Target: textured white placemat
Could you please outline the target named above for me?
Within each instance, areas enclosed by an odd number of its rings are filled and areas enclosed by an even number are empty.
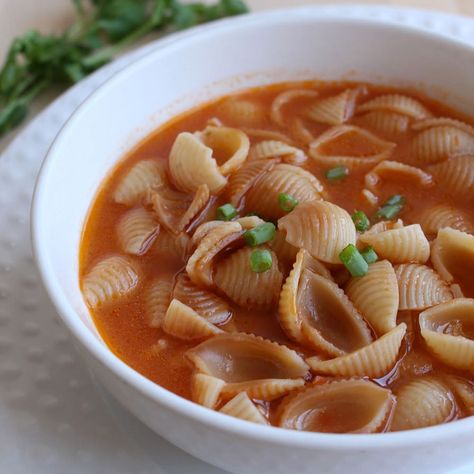
[[[162,45],[162,40],[141,48],[102,69],[67,92],[36,118],[15,140],[0,158],[0,473],[73,474],[93,473],[98,474],[218,474],[223,472],[191,457],[157,436],[126,412],[101,389],[95,383],[77,355],[69,337],[59,321],[41,285],[31,255],[29,235],[29,209],[35,178],[44,155],[58,131],[76,107],[107,78],[137,58]],[[416,10],[361,6],[351,7],[319,7],[321,15],[373,18],[385,22],[406,24],[438,32],[474,44],[474,21],[466,18]],[[473,474],[472,466],[461,470],[455,474]]]

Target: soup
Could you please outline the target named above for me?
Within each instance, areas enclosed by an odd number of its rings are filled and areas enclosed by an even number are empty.
[[[257,423],[299,430],[342,433],[371,433],[411,429],[445,423],[474,414],[474,128],[466,118],[416,92],[365,84],[304,82],[258,88],[217,100],[174,119],[138,146],[113,171],[99,191],[86,222],[80,257],[81,289],[101,336],[116,355],[149,379],[175,393],[211,409]]]

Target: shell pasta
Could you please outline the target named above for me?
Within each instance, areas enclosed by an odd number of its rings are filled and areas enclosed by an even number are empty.
[[[417,92],[397,88],[355,83],[300,82],[265,86],[219,98],[168,122],[126,156],[106,180],[95,198],[84,229],[80,252],[79,278],[83,299],[103,340],[119,358],[151,381],[203,407],[240,422],[297,430],[330,433],[379,433],[429,427],[474,415],[474,121]]]

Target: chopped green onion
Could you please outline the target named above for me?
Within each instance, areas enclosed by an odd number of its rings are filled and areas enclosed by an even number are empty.
[[[256,273],[260,273],[264,272],[268,270],[272,267],[272,258],[271,254],[268,250],[264,249],[257,249],[252,252],[250,256],[250,264],[252,271]]]
[[[368,264],[353,244],[349,244],[340,252],[339,257],[341,261],[349,271],[353,277],[357,277],[365,275],[368,271]]]
[[[376,262],[378,260],[378,256],[376,252],[374,250],[372,246],[368,246],[366,247],[360,251],[360,253],[366,262],[369,264]]]
[[[394,218],[402,209],[406,202],[406,198],[401,195],[394,195],[387,199],[387,200],[383,205],[377,212],[374,217],[378,220],[385,219],[390,220]]]
[[[283,211],[288,212],[292,211],[298,204],[298,200],[296,199],[292,196],[284,193],[280,193],[278,198],[280,207]]]
[[[248,245],[253,247],[267,242],[273,239],[276,231],[276,228],[274,224],[270,222],[267,222],[258,226],[246,231],[243,235],[244,239]]]
[[[228,203],[217,208],[216,212],[216,216],[218,220],[227,221],[229,221],[237,215],[237,211],[234,206]]]
[[[362,211],[356,211],[356,212],[351,215],[353,216],[351,216],[357,230],[361,232],[363,232],[367,230],[370,226],[370,222],[366,214]]]
[[[404,196],[400,195],[394,195],[390,197],[389,197],[384,204],[384,206],[393,205],[398,205],[402,206],[406,203],[406,199]]]
[[[338,166],[327,170],[325,174],[326,178],[331,181],[337,181],[343,179],[347,176],[348,176],[349,172],[348,168],[344,166]]]

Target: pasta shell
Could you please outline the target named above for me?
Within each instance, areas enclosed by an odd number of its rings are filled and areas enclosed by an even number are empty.
[[[246,392],[240,392],[219,410],[219,412],[231,416],[255,423],[259,424],[268,425],[268,422],[264,416],[250,399]]]
[[[224,386],[225,382],[214,377],[204,374],[197,373],[193,375],[192,382],[192,400],[197,403],[208,408],[214,409],[218,403],[219,397]]]
[[[356,230],[351,217],[344,209],[332,203],[324,201],[313,201],[305,203],[301,203],[290,213],[279,220],[278,225],[279,230],[286,231],[287,241],[295,247],[304,248],[314,257],[328,263],[340,263],[339,254],[348,244],[356,244]]]
[[[296,258],[299,249],[287,242],[286,237],[286,232],[279,230],[277,230],[274,237],[270,243],[270,246],[277,256],[279,262],[283,262],[287,264],[292,265]]]
[[[443,362],[452,367],[462,370],[466,370],[474,373],[474,299],[462,298],[455,299],[438,305],[422,312],[419,317],[422,336],[430,350]]]
[[[173,292],[173,297],[190,307],[209,322],[218,325],[226,324],[232,317],[232,311],[227,302],[215,294],[194,284],[186,273],[182,273],[177,277],[175,286]]]
[[[232,97],[227,99],[219,104],[219,115],[223,118],[225,122],[233,123],[237,125],[241,125],[244,124],[250,126],[259,125],[266,120],[266,111],[260,104],[250,100],[236,97]]]
[[[395,267],[395,272],[398,283],[399,299],[400,297],[399,310],[420,310],[451,300],[453,297],[448,285],[441,279],[439,275],[428,266],[416,264],[402,264]]]
[[[418,131],[424,130],[430,128],[437,126],[449,126],[457,128],[469,134],[474,135],[474,128],[466,123],[456,119],[445,117],[431,117],[417,122],[412,125],[412,129]]]
[[[256,184],[258,180],[273,168],[277,162],[276,160],[263,160],[261,161],[250,161],[246,163],[235,173],[230,177],[228,186],[226,191],[230,202],[235,208],[239,207],[240,202],[245,194]]]
[[[289,137],[283,133],[273,130],[263,129],[257,128],[253,128],[238,126],[245,134],[251,138],[263,140],[274,140],[281,141],[286,143],[290,143],[291,141],[290,137]]]
[[[216,255],[241,237],[243,232],[240,224],[236,222],[224,222],[218,226],[210,230],[202,239],[199,243],[196,249],[189,259],[186,266],[186,270],[191,280],[197,285],[207,287],[212,286],[213,282],[213,260]]]
[[[158,235],[160,230],[160,226],[149,212],[142,208],[136,208],[126,213],[120,220],[117,227],[117,233],[119,242],[121,247],[124,252],[134,255],[144,255]]]
[[[382,221],[378,222],[372,226],[366,231],[365,230],[364,235],[372,235],[380,233],[388,230],[399,229],[403,228],[404,227],[403,222],[400,218],[396,221]]]
[[[264,400],[270,400],[278,397],[291,390],[304,385],[304,378],[308,373],[308,367],[301,357],[294,351],[286,347],[252,335],[240,333],[224,333],[207,340],[195,347],[187,351],[186,355],[191,362],[198,371],[223,380],[226,384],[224,388],[224,394],[232,396],[242,391],[246,391],[249,397]]]
[[[413,380],[404,385],[396,393],[397,401],[391,426],[391,431],[398,431],[426,427],[444,423],[451,420],[455,413],[456,407],[452,394],[448,388],[434,377],[428,376]]]
[[[171,177],[178,188],[185,192],[194,193],[200,185],[206,184],[212,194],[218,193],[226,186],[227,180],[221,173],[217,162],[213,156],[213,150],[205,145],[197,136],[187,132],[182,132],[177,136],[171,150],[169,158],[169,165]]]
[[[294,117],[288,125],[289,131],[296,141],[300,142],[305,145],[309,145],[315,138],[311,132],[306,125],[302,117]]]
[[[474,278],[472,272],[474,265],[474,236],[448,227],[440,230],[432,248],[432,256],[431,260],[435,269],[444,280],[449,283],[455,282],[459,285],[464,297],[474,297]]]
[[[397,229],[392,229],[377,233],[365,233],[359,236],[359,241],[367,245],[371,245],[380,257],[388,260],[393,263],[406,263],[410,262],[419,263],[425,263],[428,259],[430,255],[430,246],[419,224],[414,224]]]
[[[193,199],[190,201],[188,196],[181,193],[174,195],[170,198],[158,191],[150,194],[150,200],[157,217],[161,224],[171,232],[178,234],[184,230],[204,209],[208,203],[210,196],[208,185],[204,184],[198,187]]]
[[[372,339],[369,329],[341,289],[336,284],[311,270],[311,262],[308,263],[306,251],[303,249],[298,252],[294,266],[281,291],[279,305],[279,322],[283,330],[291,339],[334,356],[345,354],[370,343]]]
[[[161,229],[159,234],[153,245],[153,254],[160,258],[167,258],[176,259],[183,262],[187,261],[191,251],[191,239],[185,232],[175,235],[163,229]]]
[[[274,252],[270,250],[272,257],[272,266],[269,270],[259,273],[252,271],[250,263],[250,257],[254,249],[247,247],[243,247],[220,261],[215,271],[214,278],[215,285],[229,298],[240,306],[245,308],[252,309],[267,310],[275,307],[278,302],[278,297],[281,289],[283,277],[278,267],[278,261]]]
[[[188,340],[200,339],[213,336],[222,332],[221,330],[201,316],[191,308],[174,298],[170,304],[161,325],[163,331],[179,339]]]
[[[243,230],[249,230],[261,225],[265,223],[265,221],[257,216],[244,216],[244,217],[236,219],[235,223],[236,222],[238,222],[241,226]]]
[[[290,89],[292,90],[287,90],[279,94],[273,101],[271,107],[270,115],[272,120],[279,126],[283,127],[287,122],[284,111],[285,106],[289,103],[302,98],[307,99],[314,98],[318,95],[317,91],[306,89]]]
[[[146,310],[147,319],[151,327],[159,328],[161,325],[172,299],[173,283],[169,278],[162,276],[154,280],[150,285],[145,296]]]
[[[396,363],[400,349],[402,341],[405,335],[407,327],[405,323],[400,323],[399,325],[370,344],[351,353],[328,360],[323,361],[316,357],[312,357],[305,360],[314,372],[328,375],[349,377],[358,376],[366,376],[372,378],[379,378],[388,373]]]
[[[254,160],[259,160],[278,157],[281,157],[285,163],[297,165],[306,161],[307,157],[303,150],[292,146],[280,141],[272,140],[267,140],[258,143],[252,147],[250,154],[249,159]]]
[[[332,125],[339,125],[344,123],[353,116],[355,108],[355,102],[360,92],[360,89],[348,89],[337,95],[321,99],[314,104],[307,110],[307,117],[316,122]]]
[[[413,156],[417,162],[424,165],[444,161],[453,156],[474,153],[474,135],[468,133],[460,128],[449,126],[435,126],[421,131],[413,139],[411,148]]]
[[[408,116],[402,115],[398,113],[380,110],[369,112],[360,117],[357,122],[361,126],[370,128],[390,138],[397,138],[402,134],[407,132],[410,120]]]
[[[430,235],[437,235],[438,231],[443,228],[448,227],[467,233],[474,234],[474,225],[471,221],[470,216],[460,210],[448,205],[440,204],[427,209],[421,213],[418,220],[423,229],[424,233]]]
[[[110,256],[98,262],[83,279],[82,286],[82,291],[84,298],[89,306],[93,308],[97,308],[103,304],[116,300],[132,292],[137,287],[139,278],[137,270],[132,262],[125,258],[120,256]]]
[[[474,384],[470,381],[460,377],[451,375],[446,378],[449,384],[461,405],[463,406],[464,410],[467,415],[474,415]]]
[[[193,234],[192,239],[193,245],[197,246],[204,237],[209,234],[211,230],[215,229],[223,224],[223,221],[219,220],[211,220],[213,221],[208,221],[201,224],[196,228]]]
[[[309,172],[296,166],[285,164],[278,164],[263,176],[248,192],[246,198],[246,209],[255,212],[260,216],[269,220],[276,220],[286,214],[280,206],[279,201],[279,195],[283,193],[288,194],[295,198],[300,203],[321,199],[322,186],[318,180]]]
[[[397,113],[418,120],[422,120],[432,116],[431,112],[419,101],[408,96],[396,94],[387,94],[385,95],[381,95],[362,104],[357,107],[357,113],[359,113],[382,110]]]
[[[375,191],[377,187],[381,185],[385,181],[401,181],[404,183],[409,182],[421,187],[430,187],[433,183],[432,176],[419,168],[418,168],[394,161],[387,161],[385,160],[376,165],[370,172],[365,175],[365,184],[366,188]]]
[[[221,127],[208,127],[203,131],[197,134],[204,144],[213,150],[213,154],[219,165],[219,170],[222,175],[226,176],[238,170],[246,160],[249,152],[250,142],[246,134],[237,128]]]
[[[383,431],[386,423],[394,406],[395,400],[390,390],[382,388],[370,381],[359,379],[334,381],[312,385],[293,395],[289,395],[283,402],[278,414],[278,426],[301,431],[342,433],[373,433]]]
[[[444,162],[433,165],[428,168],[434,177],[438,185],[442,187],[455,197],[469,203],[474,201],[474,156],[459,156]]]
[[[346,288],[346,294],[363,316],[375,330],[380,335],[384,334],[395,328],[399,302],[398,287],[396,275],[391,263],[386,260],[382,260],[369,265],[368,273],[364,276],[357,278],[352,278]]]
[[[167,183],[166,175],[165,171],[164,164],[156,160],[149,159],[141,161],[134,165],[120,182],[117,187],[113,195],[115,202],[129,206],[133,206],[143,200],[149,191],[149,190],[156,189]]]
[[[379,162],[389,158],[396,145],[394,143],[383,140],[365,129],[352,125],[341,125],[329,129],[317,138],[310,144],[309,155],[319,164],[329,168],[340,165],[346,166],[350,169],[355,169],[363,167],[372,167]],[[351,154],[355,148],[359,150],[363,147],[363,151]]]

